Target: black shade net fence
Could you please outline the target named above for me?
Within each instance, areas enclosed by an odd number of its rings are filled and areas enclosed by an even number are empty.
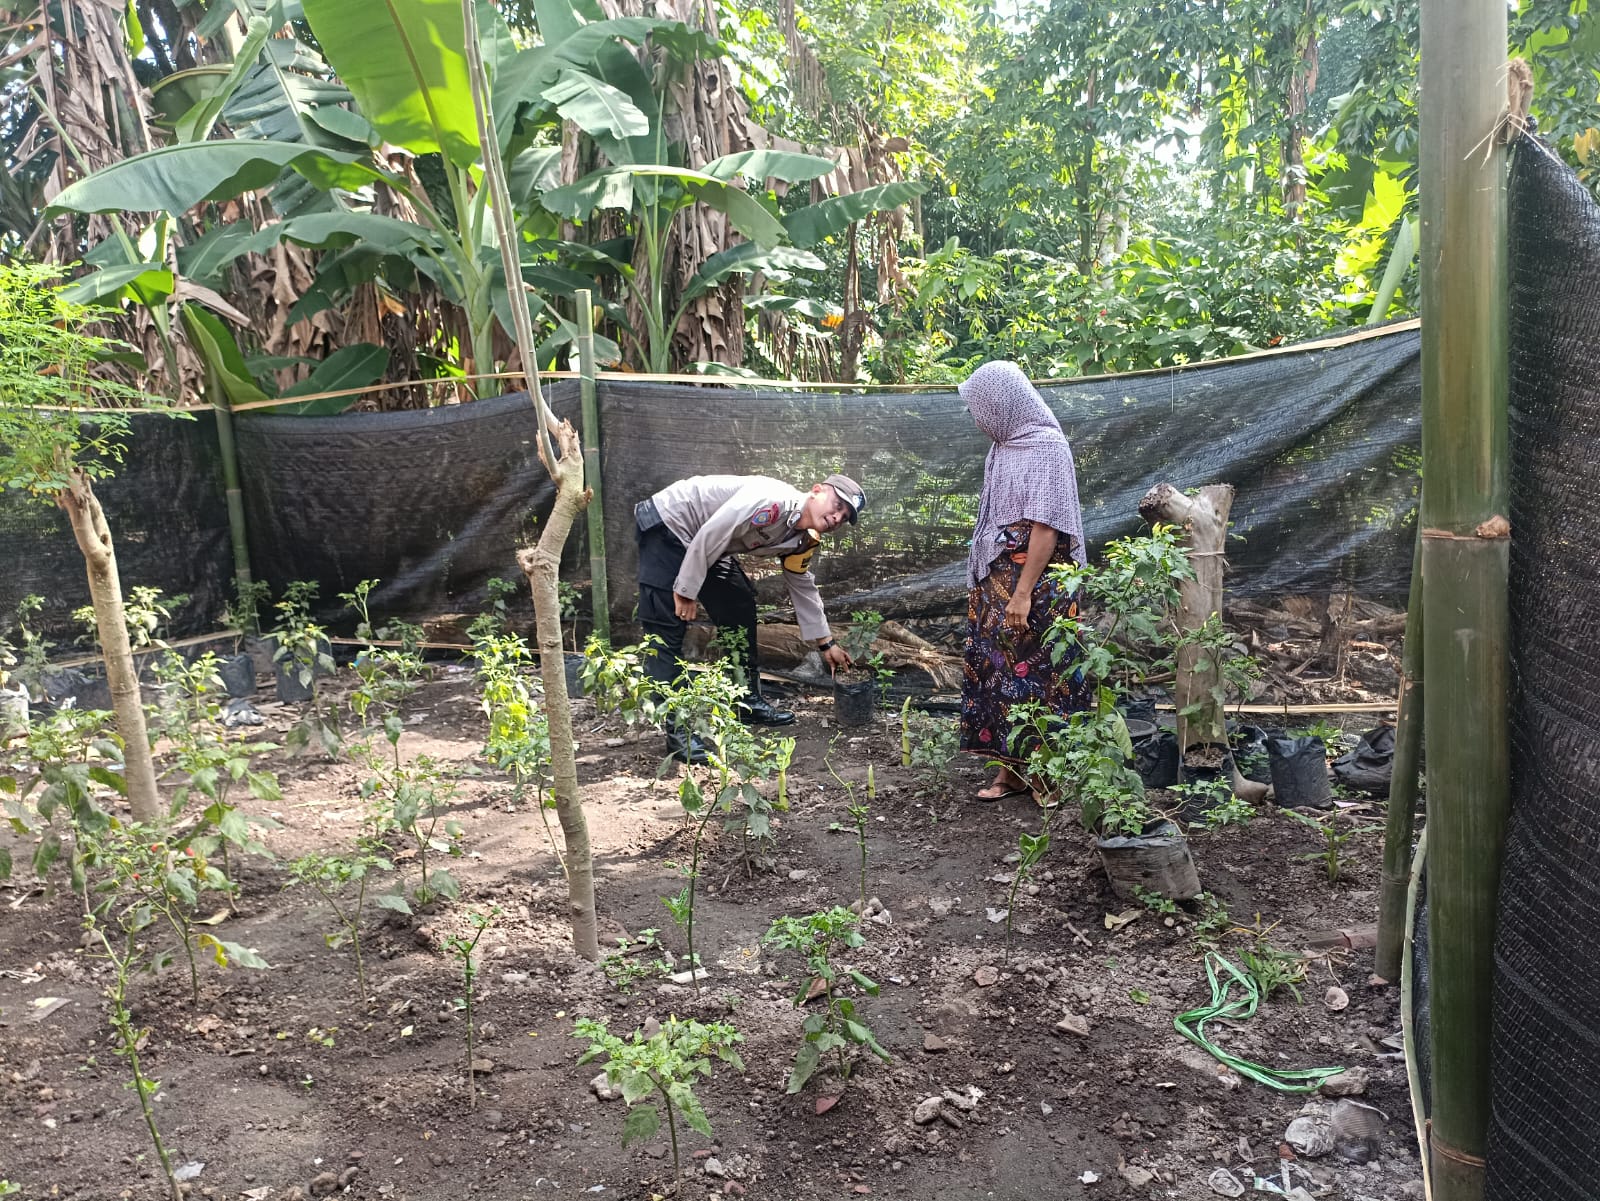
[[[1225,481],[1237,486],[1229,586],[1238,595],[1268,595],[1345,588],[1376,596],[1403,596],[1408,585],[1419,467],[1419,336],[1413,327],[1256,357],[1044,388],[1074,447],[1090,545],[1139,529],[1136,504],[1148,487],[1165,480],[1184,487]],[[812,566],[836,616],[869,606],[895,618],[963,613],[964,567],[987,446],[955,391],[837,393],[602,380],[598,392],[613,624],[628,625],[636,595],[633,503],[680,477],[704,473],[768,474],[803,488],[837,470],[858,478],[869,496],[863,520],[820,550]],[[482,611],[491,577],[520,580],[513,551],[538,533],[554,492],[535,452],[534,413],[524,394],[423,410],[321,417],[238,414],[235,423],[253,572],[277,592],[291,580],[317,580],[324,618],[338,615],[338,594],[374,578],[373,613],[415,619]],[[112,517],[124,581],[191,595],[172,633],[213,629],[231,592],[231,559],[212,417],[191,423],[138,415],[124,465],[101,489]],[[0,581],[0,616],[30,591],[46,597],[48,628],[65,631],[71,609],[88,601],[82,568],[64,518],[0,500],[0,555],[11,567]],[[584,588],[589,558],[581,519],[563,557],[563,575]],[[557,414],[578,420],[577,383],[562,379],[549,390]],[[771,575],[757,584],[775,602],[782,587]],[[524,600],[513,618],[532,618]]]
[[[1496,947],[1487,1195],[1493,1201],[1597,1201],[1600,1197],[1600,938],[1600,714],[1600,562],[1589,527],[1593,498],[1600,493],[1600,209],[1574,174],[1533,139],[1521,139],[1510,174],[1510,368],[1512,708],[1512,818],[1501,876]]]

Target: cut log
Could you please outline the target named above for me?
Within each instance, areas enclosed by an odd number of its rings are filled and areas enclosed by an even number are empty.
[[[892,669],[917,669],[928,673],[937,689],[959,688],[962,678],[962,660],[958,655],[941,651],[893,623],[885,622],[872,649],[883,654],[885,664]],[[799,667],[815,650],[815,644],[801,636],[798,626],[791,624],[771,623],[758,626],[757,641],[761,664],[768,666],[790,668]],[[904,641],[893,635],[883,636],[892,627],[908,639]],[[846,627],[840,626],[831,629],[836,638],[842,638]]]

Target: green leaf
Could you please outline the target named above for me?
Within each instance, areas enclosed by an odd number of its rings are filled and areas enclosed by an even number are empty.
[[[8,879],[12,876],[13,866],[12,854],[8,847],[0,846],[0,879]]]
[[[631,1141],[652,1138],[660,1127],[660,1115],[653,1105],[639,1105],[630,1109],[624,1121],[622,1131],[622,1145],[626,1148]]]
[[[211,949],[216,964],[220,967],[232,965],[259,970],[267,970],[270,966],[255,949],[233,942],[217,939],[208,933],[200,933],[198,940],[201,945]]]
[[[228,101],[239,89],[248,74],[254,70],[262,48],[272,32],[272,26],[264,16],[256,15],[250,18],[245,37],[236,50],[232,67],[215,88],[209,88],[203,98],[175,122],[173,128],[179,142],[192,143],[203,142],[209,138]]]
[[[32,864],[35,875],[42,878],[48,873],[49,869],[59,857],[62,848],[59,836],[52,833],[43,839],[33,855]]]
[[[841,233],[851,224],[875,212],[892,210],[926,191],[926,184],[912,181],[898,181],[827,199],[789,214],[782,220],[790,242],[799,247],[812,247],[829,237]]]
[[[668,1086],[668,1093],[684,1121],[693,1129],[707,1137],[712,1137],[712,1128],[700,1102],[688,1084],[683,1082],[674,1082]]]
[[[373,897],[373,901],[378,907],[409,915],[414,913],[409,903],[403,896],[396,894],[379,894]]]
[[[876,982],[857,970],[850,969],[848,973],[857,986],[871,996],[878,996],[881,988]]]
[[[62,300],[85,305],[131,298],[147,304],[155,302],[171,294],[175,285],[173,272],[157,263],[133,263],[107,267],[78,279],[61,290]]]
[[[826,266],[820,258],[806,250],[789,247],[764,248],[753,243],[744,243],[709,256],[684,289],[683,300],[688,301],[716,287],[732,275],[760,271],[775,279],[783,279],[790,272],[798,270],[821,270]]]
[[[815,1043],[807,1042],[801,1046],[796,1055],[795,1063],[790,1075],[786,1090],[790,1094],[799,1092],[817,1069],[820,1063],[821,1053]]]
[[[654,1091],[654,1083],[647,1073],[640,1071],[630,1073],[622,1077],[620,1082],[624,1101],[631,1106]]]
[[[644,179],[658,179],[676,183],[695,199],[724,214],[739,232],[752,241],[765,246],[774,245],[784,240],[785,230],[780,221],[750,194],[739,187],[701,172],[669,166],[649,163],[610,168],[594,172],[572,184],[543,194],[540,199],[545,208],[570,220],[583,222],[597,209],[632,208],[634,181]]]
[[[590,134],[608,134],[618,138],[644,135],[650,128],[648,119],[623,92],[588,74],[569,68],[561,72],[557,82],[545,90],[544,99],[555,106],[559,114]]]
[[[337,350],[320,364],[307,378],[283,392],[284,397],[367,387],[381,379],[388,367],[389,351],[385,347],[370,343],[357,343]],[[318,416],[340,414],[361,398],[358,394],[308,401],[301,404],[276,407],[273,412],[280,415]]]
[[[210,397],[213,403],[225,403],[231,406],[269,399],[251,376],[234,338],[218,317],[196,305],[188,304],[180,308],[180,314],[192,344],[214,378],[222,395]]]
[[[465,26],[460,0],[386,0],[382,3],[354,3],[349,0],[303,0],[306,17],[331,67],[356,98],[360,109],[387,141],[419,154],[441,152],[455,165],[465,168],[478,160],[478,132],[465,54]]]
[[[271,184],[286,168],[300,173],[318,187],[355,190],[385,177],[354,154],[327,151],[301,144],[230,139],[168,146],[113,163],[64,189],[49,206],[46,214],[162,211],[180,215],[203,201],[231,199]]]
[[[459,898],[460,894],[459,884],[447,870],[441,869],[435,869],[429,872],[428,885],[440,895],[453,900]]]
[[[741,177],[759,182],[769,178],[776,178],[791,183],[809,181],[831,173],[837,167],[833,161],[823,157],[793,152],[758,149],[722,156],[706,164],[703,170],[706,175],[726,181]]]

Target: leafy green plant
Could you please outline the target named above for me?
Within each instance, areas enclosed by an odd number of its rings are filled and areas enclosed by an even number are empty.
[[[319,585],[310,581],[295,581],[287,585],[284,595],[275,605],[280,617],[271,634],[274,662],[312,695],[310,708],[301,720],[285,736],[285,744],[294,751],[305,750],[314,739],[330,758],[337,755],[342,745],[335,712],[324,707],[319,681],[321,677],[332,674],[336,669],[325,629],[310,619],[310,605],[319,592]]]
[[[1193,720],[1209,707],[1214,706],[1216,711],[1225,711],[1230,697],[1236,697],[1240,705],[1250,698],[1254,684],[1262,676],[1263,668],[1257,659],[1239,650],[1235,635],[1226,629],[1219,614],[1212,612],[1198,628],[1178,630],[1173,640],[1174,652],[1193,647],[1197,651],[1192,668],[1197,674],[1216,673],[1215,683],[1199,698],[1179,711],[1179,716],[1186,720]]]
[[[482,691],[481,707],[489,719],[489,731],[483,753],[494,766],[512,776],[514,801],[522,801],[531,784],[538,813],[557,863],[566,876],[567,864],[548,817],[554,802],[546,793],[551,781],[551,753],[548,718],[536,702],[526,669],[531,660],[525,641],[516,634],[481,636],[475,645]]]
[[[246,854],[266,854],[266,848],[256,836],[255,829],[274,829],[278,823],[265,815],[244,813],[235,802],[235,790],[241,786],[254,799],[269,803],[281,800],[281,789],[276,774],[254,767],[257,757],[278,749],[274,743],[226,739],[209,731],[178,746],[174,753],[174,770],[181,779],[174,791],[169,816],[177,818],[195,801],[202,807],[182,837],[182,845],[208,857],[215,855],[221,859],[221,873],[230,885],[224,894],[230,910],[235,911],[238,888],[232,862],[232,847]]]
[[[653,927],[640,930],[631,942],[623,938],[617,940],[618,950],[603,957],[601,967],[608,979],[624,992],[630,992],[638,981],[660,974],[671,974],[675,966],[666,948],[658,937],[659,931]]]
[[[871,646],[876,640],[884,619],[881,613],[872,610],[852,611],[851,620],[839,641],[853,662],[866,664]]]
[[[1251,803],[1234,794],[1226,782],[1218,781],[1223,787],[1214,790],[1208,785],[1198,785],[1202,791],[1202,799],[1212,801],[1203,814],[1206,827],[1212,831],[1234,824],[1245,825],[1255,816],[1255,809]],[[1197,787],[1192,784],[1187,787]]]
[[[1320,817],[1312,817],[1292,809],[1280,809],[1282,814],[1314,830],[1323,841],[1323,846],[1318,852],[1294,856],[1297,861],[1320,862],[1329,884],[1337,883],[1342,876],[1349,859],[1345,852],[1346,845],[1358,836],[1382,829],[1379,825],[1355,826],[1341,826],[1338,812],[1334,811]]]
[[[567,626],[571,648],[574,653],[578,652],[577,631],[577,622],[579,593],[573,585],[566,581],[557,580],[557,592],[560,621]]]
[[[83,892],[86,882],[83,865],[85,839],[111,830],[113,820],[96,795],[97,787],[125,794],[122,740],[107,728],[112,715],[106,711],[65,709],[30,724],[23,747],[25,772],[0,775],[0,790],[7,819],[17,835],[38,841],[31,861],[35,875],[43,880],[63,852],[62,832],[57,826],[57,816],[62,814],[74,837],[69,864],[74,889]],[[0,878],[10,877],[13,865],[9,848],[0,846]]]
[[[416,907],[426,908],[440,898],[457,899],[460,886],[447,869],[430,864],[430,855],[460,856],[462,826],[447,815],[457,798],[457,786],[432,756],[419,755],[396,770],[379,770],[361,784],[362,796],[377,804],[377,829],[395,830],[404,835],[411,845],[395,859],[414,856],[418,863],[418,882],[411,895]],[[403,897],[381,898],[380,903],[402,912],[412,912]]]
[[[585,648],[581,677],[586,695],[593,700],[598,712],[618,716],[629,728],[653,722],[656,715],[657,701],[653,683],[645,672],[643,664],[655,651],[661,640],[647,634],[638,645],[614,649],[599,639],[591,636]]]
[[[469,1109],[475,1109],[476,1099],[474,1056],[475,1016],[475,981],[478,969],[474,957],[479,940],[502,911],[496,906],[486,911],[468,911],[467,918],[471,928],[471,936],[453,935],[446,940],[445,948],[460,960],[465,994],[458,1004],[465,1014],[466,1075],[469,1093]]]
[[[624,1148],[632,1141],[654,1137],[661,1124],[661,1112],[645,1098],[658,1097],[666,1111],[676,1179],[682,1178],[678,1131],[678,1120],[709,1138],[713,1129],[692,1087],[697,1079],[711,1077],[714,1059],[745,1071],[735,1047],[744,1039],[731,1025],[680,1019],[674,1016],[662,1023],[659,1030],[647,1038],[637,1029],[628,1040],[610,1033],[604,1020],[584,1018],[574,1023],[574,1036],[591,1042],[578,1063],[583,1064],[601,1058],[608,1082],[619,1087],[628,1110],[621,1135]]]
[[[1200,912],[1192,919],[1191,930],[1196,941],[1203,945],[1216,945],[1234,929],[1234,924],[1224,903],[1213,894],[1203,891],[1195,900]]]
[[[864,946],[857,915],[842,906],[801,917],[787,916],[776,919],[763,939],[763,944],[774,949],[795,951],[805,959],[806,973],[794,1000],[794,1007],[801,1010],[812,995],[813,981],[822,981],[825,1009],[807,1016],[802,1023],[803,1036],[786,1089],[791,1095],[801,1090],[831,1052],[836,1056],[839,1077],[847,1082],[852,1068],[846,1049],[860,1045],[887,1063],[890,1058],[858,1011],[856,1000],[844,991],[850,984],[870,996],[878,996],[879,986],[862,972],[834,964],[834,953]]]
[[[225,607],[221,617],[222,625],[232,628],[236,632],[235,645],[236,652],[243,637],[259,632],[260,618],[270,596],[270,587],[265,581],[241,580],[236,577],[234,583],[234,597]]]
[[[1048,851],[1050,844],[1049,829],[1055,810],[1046,808],[1040,831],[1036,834],[1022,833],[1019,837],[1019,857],[1009,888],[1006,905],[1004,943],[1005,960],[1009,963],[1013,922],[1018,891]]]
[[[14,644],[0,633],[0,685],[4,685],[8,679],[25,688],[35,700],[42,696],[43,676],[48,667],[48,652],[56,644],[44,638],[41,632],[32,628],[32,620],[42,610],[44,598],[36,594],[28,594],[18,602],[14,611],[14,622],[18,641]]]
[[[352,947],[360,1003],[369,1004],[371,996],[366,983],[361,941],[361,931],[371,876],[376,871],[393,871],[393,864],[379,853],[379,848],[362,838],[352,855],[342,856],[313,852],[299,858],[290,865],[291,882],[311,887],[328,904],[339,924],[338,929],[325,935],[323,940],[331,950],[348,944]]]
[[[1244,973],[1253,981],[1262,1000],[1268,1000],[1278,988],[1286,988],[1294,995],[1297,1005],[1304,1002],[1297,985],[1305,979],[1306,964],[1303,958],[1274,947],[1264,939],[1257,939],[1252,947],[1242,949],[1239,954],[1239,962]]]
[[[949,782],[951,766],[959,753],[959,728],[954,720],[912,710],[909,696],[902,709],[902,766],[912,769],[925,789],[937,791]]]
[[[519,586],[500,577],[493,577],[486,581],[489,607],[468,626],[468,637],[475,643],[493,637],[510,633],[508,600],[520,591]]]
[[[1011,709],[1013,746],[1020,741],[1031,748],[1022,774],[1055,797],[1076,797],[1084,826],[1106,837],[1141,834],[1154,815],[1139,776],[1129,764],[1133,750],[1123,718],[1114,706],[1115,696],[1109,689],[1100,689],[1096,707],[1073,713],[1064,721],[1039,703],[1018,704]]]
[[[1134,897],[1150,912],[1160,917],[1175,916],[1178,911],[1177,902],[1161,894],[1146,889],[1136,884],[1133,888]]]
[[[165,598],[160,588],[137,585],[131,588],[124,599],[124,617],[131,645],[136,649],[165,645],[164,636],[174,610],[182,607],[191,598],[186,594]],[[73,610],[72,618],[84,626],[86,633],[80,641],[100,643],[97,614],[93,604]]]
[[[419,652],[424,631],[422,627],[402,621],[393,621],[381,626],[375,624],[369,609],[370,595],[378,580],[362,580],[351,593],[341,593],[340,597],[358,618],[355,634],[367,643],[351,664],[358,681],[350,696],[351,708],[364,727],[368,725],[369,713],[376,713],[393,751],[397,767],[400,759],[399,743],[404,728],[400,713],[401,704],[415,689],[428,669]],[[379,646],[380,642],[400,642],[398,647]]]
[[[1309,725],[1291,728],[1285,732],[1288,738],[1312,737],[1321,741],[1325,749],[1338,748],[1344,737],[1344,732],[1336,725],[1323,718]]]
[[[85,838],[84,862],[90,878],[90,893],[105,898],[95,911],[101,918],[114,904],[118,925],[138,927],[141,943],[149,943],[148,928],[163,921],[177,937],[188,966],[193,1004],[200,1003],[199,964],[202,954],[208,955],[219,969],[234,965],[263,970],[269,965],[253,949],[217,938],[204,928],[220,918],[196,919],[195,910],[204,892],[226,893],[232,886],[226,877],[191,847],[181,848],[165,839],[161,832],[134,825],[112,828]],[[148,951],[150,970],[159,971],[174,961],[173,949]]]

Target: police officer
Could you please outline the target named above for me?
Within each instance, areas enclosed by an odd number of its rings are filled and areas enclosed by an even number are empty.
[[[809,563],[822,535],[858,518],[866,500],[859,484],[844,475],[831,475],[805,493],[771,477],[712,475],[691,477],[668,486],[635,506],[639,553],[638,619],[644,631],[660,639],[664,649],[645,661],[652,679],[669,684],[680,670],[686,623],[695,619],[700,602],[718,627],[745,633],[744,672],[749,689],[740,711],[751,724],[786,725],[794,721],[793,713],[776,707],[761,696],[756,645],[757,604],[754,587],[733,556],[743,554],[779,559],[802,636],[814,642],[831,668],[849,666],[849,657],[832,637]],[[679,731],[668,730],[669,751],[678,758],[702,761],[703,752]]]

